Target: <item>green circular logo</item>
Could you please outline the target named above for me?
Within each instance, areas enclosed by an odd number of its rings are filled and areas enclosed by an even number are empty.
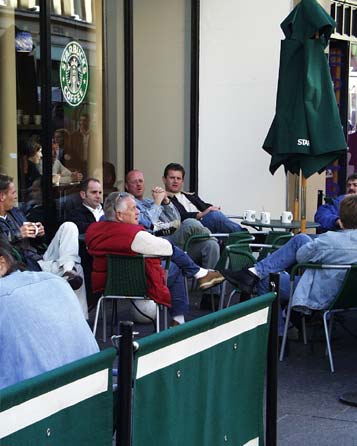
[[[84,51],[82,47],[79,43],[72,41],[67,44],[62,53],[60,65],[60,80],[62,92],[67,103],[74,107],[80,105],[86,94],[88,86],[88,62]]]

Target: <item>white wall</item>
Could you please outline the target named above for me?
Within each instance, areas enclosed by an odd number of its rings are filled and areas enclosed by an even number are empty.
[[[259,209],[263,206],[272,213],[272,217],[278,217],[286,205],[286,182],[283,167],[273,176],[268,172],[270,157],[261,148],[275,113],[275,105],[279,64],[280,40],[284,38],[279,25],[290,11],[292,5],[290,0],[276,0],[272,2],[260,0],[254,2],[238,0],[201,0],[200,70],[199,190],[200,196],[215,204],[220,204],[224,211],[239,213],[245,209]]]

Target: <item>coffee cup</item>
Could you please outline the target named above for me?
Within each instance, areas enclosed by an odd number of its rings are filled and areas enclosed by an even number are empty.
[[[271,216],[270,212],[264,211],[262,211],[261,214],[261,222],[264,224],[270,224]]]
[[[26,114],[25,113],[22,117],[23,124],[25,125],[29,125],[30,121],[30,115]]]
[[[34,120],[34,124],[38,126],[41,125],[42,117],[40,114],[35,114],[33,118]]]
[[[249,222],[254,222],[256,218],[256,211],[254,210],[245,210],[243,214],[243,219]]]
[[[61,175],[59,174],[53,174],[52,177],[52,184],[55,186],[59,186],[60,181],[61,177]]]
[[[36,237],[38,235],[39,229],[37,225],[35,223],[31,222],[24,222],[23,225],[30,226],[34,228],[34,233],[33,237]]]
[[[288,211],[283,211],[281,215],[281,219],[282,223],[287,224],[291,223],[293,219],[293,215],[292,212]]]

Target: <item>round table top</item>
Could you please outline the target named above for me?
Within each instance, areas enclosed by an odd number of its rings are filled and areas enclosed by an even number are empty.
[[[271,219],[270,224],[262,223],[259,219],[252,222],[245,220],[241,220],[241,224],[255,228],[259,230],[263,228],[275,229],[279,229],[292,230],[301,228],[301,221],[296,220],[289,223],[282,223],[280,219]],[[308,221],[306,221],[306,228],[317,228],[321,225],[319,223]]]

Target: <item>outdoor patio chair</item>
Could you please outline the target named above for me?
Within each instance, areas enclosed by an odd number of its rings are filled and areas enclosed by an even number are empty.
[[[103,321],[103,341],[106,342],[106,315],[105,300],[139,300],[152,299],[147,294],[147,286],[145,266],[145,258],[155,258],[155,256],[151,256],[137,255],[133,256],[119,255],[107,255],[107,273],[105,291],[98,301],[97,305],[93,331],[94,337],[96,333],[100,309],[102,309]],[[156,305],[156,332],[160,332],[160,305]],[[166,307],[164,307],[164,327],[167,328],[167,314]],[[169,265],[170,257],[165,257],[165,269],[167,273]]]
[[[334,318],[334,314],[347,311],[357,311],[357,303],[355,294],[357,287],[357,265],[346,265],[301,263],[294,266],[290,274],[290,295],[286,315],[284,330],[279,360],[282,361],[284,357],[285,350],[291,314],[292,308],[292,300],[295,288],[294,283],[296,276],[301,274],[302,271],[308,269],[341,269],[346,270],[346,275],[339,291],[336,297],[327,308],[320,311],[323,319],[327,348],[327,353],[329,357],[331,372],[334,372],[334,366],[331,348],[331,335],[332,325]],[[304,341],[306,344],[306,338],[305,321],[303,317],[302,323]]]

